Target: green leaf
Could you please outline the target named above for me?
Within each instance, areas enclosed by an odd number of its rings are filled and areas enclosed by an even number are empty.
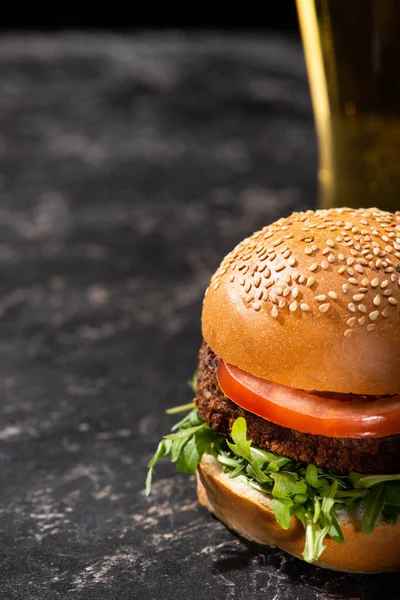
[[[172,433],[165,436],[164,435],[164,439],[169,440],[178,440],[184,438],[189,438],[198,431],[199,431],[203,429],[208,426],[204,422],[203,424],[183,429],[181,429],[176,433]]]
[[[193,474],[205,451],[210,452],[219,462],[224,472],[231,478],[236,478],[262,493],[272,496],[271,505],[278,523],[284,528],[289,527],[291,514],[296,516],[304,526],[306,539],[303,556],[309,563],[318,559],[324,549],[323,540],[328,533],[338,544],[344,541],[337,513],[339,509],[348,506],[360,506],[364,507],[363,530],[368,535],[373,529],[380,513],[388,523],[395,523],[400,514],[400,474],[390,475],[366,475],[355,473],[341,474],[279,456],[255,446],[247,438],[247,424],[243,418],[238,418],[232,426],[231,441],[213,431],[199,416],[197,409],[193,409],[171,428],[172,433],[165,436],[148,464],[149,470],[146,480],[146,494],[150,493],[154,466],[168,453],[172,462],[176,462],[178,470]],[[192,403],[172,410],[172,414],[192,408]]]
[[[179,456],[177,464],[178,471],[192,474],[195,473],[197,467],[200,462],[203,455],[213,440],[215,433],[210,429],[208,430],[200,430],[195,433],[183,447]]]
[[[391,506],[395,507],[396,506],[400,507],[400,487],[399,485],[395,485],[388,483],[387,488],[387,490],[385,500],[385,507],[387,506]]]
[[[197,411],[197,407],[184,417],[171,428],[171,431],[175,431],[179,430],[183,428],[187,428],[205,423],[200,418]]]
[[[369,488],[378,484],[386,482],[400,481],[400,473],[395,475],[370,475],[360,476],[355,483],[354,487],[359,488]]]
[[[184,445],[187,443],[188,439],[187,437],[182,437],[184,438],[176,439],[172,440],[172,442],[170,454],[170,459],[172,463],[175,463],[178,459]]]
[[[311,514],[305,512],[305,547],[302,556],[306,562],[313,562],[319,558],[325,548],[323,541],[328,532],[328,526],[321,528],[318,523],[314,523]]]
[[[373,530],[377,519],[381,513],[384,507],[386,490],[387,485],[383,482],[381,485],[372,487],[368,495],[363,499],[362,504],[364,508],[364,513],[362,523],[362,530],[365,535],[369,535]]]
[[[337,515],[335,509],[335,507],[333,507],[330,512],[330,516],[331,520],[330,527],[328,532],[331,538],[335,541],[339,543],[344,543],[344,539],[343,535]]]
[[[305,475],[305,479],[308,485],[310,485],[312,488],[317,489],[321,486],[321,482],[318,478],[318,470],[316,466],[312,464],[308,464],[306,470]]]
[[[189,387],[190,387],[194,394],[195,393],[197,392],[198,370],[198,369],[196,369],[192,378],[188,382]]]
[[[166,410],[167,415],[168,414],[175,414],[189,410],[195,408],[195,404],[192,402],[190,403],[170,408]]]
[[[231,437],[234,443],[228,441],[227,444],[229,447],[235,454],[244,458],[251,462],[251,456],[250,451],[251,441],[246,439],[247,429],[247,425],[245,419],[242,417],[238,417],[235,421],[232,427],[231,433]]]
[[[335,501],[335,497],[337,490],[338,486],[338,482],[334,481],[329,489],[323,493],[323,499],[322,503],[321,510],[327,521],[330,522],[330,513]]]
[[[286,498],[281,498],[283,499],[274,498],[271,502],[271,507],[275,514],[276,520],[281,527],[285,530],[289,529],[291,515],[290,510],[293,505],[292,499]]]
[[[281,498],[293,496],[297,494],[307,494],[307,485],[305,481],[298,481],[296,474],[287,472],[277,473],[271,473],[271,477],[274,481],[274,486],[272,491],[272,495],[277,498]]]
[[[172,443],[171,441],[163,439],[158,445],[156,451],[148,463],[148,471],[146,479],[146,496],[150,495],[151,491],[152,482],[152,478],[156,464],[165,456],[170,452]]]

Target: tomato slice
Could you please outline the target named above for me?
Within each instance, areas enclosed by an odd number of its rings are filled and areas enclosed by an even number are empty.
[[[274,383],[254,376],[220,360],[217,372],[217,376],[221,389],[231,400],[244,409],[276,424],[302,432],[330,437],[349,438],[383,437],[400,433],[400,395],[372,400],[356,399],[346,402],[336,399],[328,398]]]

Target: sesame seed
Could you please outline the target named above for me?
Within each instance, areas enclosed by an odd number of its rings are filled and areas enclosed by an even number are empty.
[[[379,315],[379,311],[373,311],[369,313],[369,318],[371,321],[375,321],[378,317]]]
[[[275,284],[275,280],[271,279],[269,279],[264,285],[264,286],[267,290],[268,288]]]
[[[323,255],[325,255],[329,253],[330,252],[330,248],[328,247],[326,247],[322,252]]]
[[[305,281],[306,280],[304,276],[302,275],[301,274],[298,278],[298,282],[301,284],[303,284]]]
[[[389,304],[393,305],[397,305],[398,303],[396,299],[392,297],[389,297],[388,300]]]
[[[351,312],[355,312],[356,311],[356,307],[353,303],[349,303],[348,306],[348,307]]]
[[[289,266],[293,266],[292,267],[296,265],[296,259],[294,257],[290,257],[288,261]]]
[[[378,278],[374,278],[371,282],[371,285],[373,288],[378,287],[379,283],[379,282]]]
[[[364,271],[363,267],[359,264],[356,264],[355,263],[354,268],[358,273],[362,274]]]
[[[367,278],[363,278],[365,279],[362,279],[362,285],[364,286],[368,286],[369,284],[369,280]]]
[[[366,313],[367,311],[366,306],[363,304],[359,304],[357,307],[360,312]]]
[[[299,291],[297,287],[294,287],[292,290],[292,297],[295,299],[298,295]]]
[[[261,277],[258,275],[254,277],[254,285],[257,289],[260,285],[261,281]]]
[[[375,324],[368,324],[367,327],[367,331],[370,332],[374,330],[375,328]]]
[[[234,282],[235,277],[233,276],[235,275],[230,275],[229,280],[230,282]]]
[[[384,280],[381,284],[380,287],[383,288],[387,287],[387,286],[389,282],[388,280]]]
[[[350,257],[346,260],[347,265],[351,266],[354,262],[354,258]]]
[[[328,311],[330,307],[330,303],[323,303],[325,304],[321,304],[319,307],[320,312],[324,313]]]
[[[275,318],[277,317],[279,313],[278,314],[278,310],[276,306],[273,306],[271,311],[271,315],[274,319]]]
[[[291,288],[287,287],[283,290],[283,296],[286,297],[290,294],[290,289]]]
[[[337,293],[331,290],[328,293],[328,295],[331,299],[336,300],[337,298]]]
[[[244,277],[240,276],[242,277],[239,277],[239,283],[242,287],[243,285],[244,287],[245,281]]]
[[[350,284],[351,283],[353,285],[357,285],[357,281],[354,277],[350,277],[348,280]]]
[[[318,263],[313,263],[309,268],[310,271],[314,272],[318,267]]]
[[[322,302],[326,300],[326,296],[322,294],[323,295],[319,295],[315,297],[316,300],[320,302]]]
[[[308,247],[304,248],[304,250],[305,254],[310,255],[312,254],[312,248]]]
[[[358,321],[359,325],[363,325],[365,322],[365,317],[362,317],[358,319]]]
[[[306,312],[310,310],[309,307],[310,306],[306,303],[302,303],[301,302],[300,307],[301,310]]]
[[[291,282],[291,276],[288,274],[286,274],[284,278],[285,283],[290,284]]]
[[[329,268],[329,263],[325,260],[324,259],[321,263],[321,268],[326,270],[327,269]]]
[[[357,319],[355,318],[357,317],[352,317],[347,320],[347,325],[351,327],[355,324]]]
[[[388,316],[389,312],[389,307],[387,307],[381,311],[383,312],[381,313],[384,318],[386,318]]]
[[[258,300],[261,300],[263,296],[263,291],[261,290],[257,290],[256,294],[255,295]]]
[[[217,290],[220,285],[220,283],[218,282],[214,284],[213,287],[214,290]]]
[[[342,287],[342,289],[343,293],[347,293],[349,289],[349,286],[347,284],[343,284]]]
[[[351,276],[355,275],[354,274],[354,270],[352,268],[348,268],[347,271],[347,273]]]
[[[284,308],[286,305],[286,301],[283,297],[282,300],[281,298],[278,305],[280,308]]]
[[[250,290],[252,286],[252,284],[248,281],[245,286],[244,289],[247,294]]]
[[[341,253],[338,254],[338,258],[340,261],[344,261],[345,260],[345,256]]]
[[[355,294],[354,296],[353,294],[353,299],[355,302],[359,302],[363,300],[364,298],[364,294]]]
[[[286,268],[286,265],[282,263],[280,263],[275,267],[275,271],[278,272]]]
[[[364,293],[368,292],[368,288],[364,287],[360,287],[359,289],[359,293],[366,294]]]
[[[351,329],[347,329],[346,331],[345,329],[344,336],[346,337],[350,337],[352,335],[353,331]]]
[[[292,312],[296,311],[297,307],[297,302],[295,299],[289,306],[289,310]]]
[[[328,259],[327,257],[328,262],[332,264],[336,260],[334,255],[333,254],[329,254]]]
[[[331,247],[332,248],[333,248],[335,244],[334,243],[332,240],[327,240],[326,242],[327,246]]]
[[[315,278],[311,276],[307,278],[307,285],[308,287],[312,287],[312,286],[315,282]],[[399,280],[399,286],[400,284],[400,278]]]
[[[383,296],[390,296],[392,292],[393,291],[389,288],[385,289],[383,292]]]

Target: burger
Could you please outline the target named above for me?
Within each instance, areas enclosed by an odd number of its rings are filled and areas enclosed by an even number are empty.
[[[164,456],[169,455],[180,471],[197,474],[198,501],[227,526],[249,540],[279,548],[303,560],[340,571],[373,573],[400,570],[400,292],[400,214],[368,209],[343,208],[295,213],[261,229],[241,242],[220,264],[205,294],[202,313],[202,342],[194,385],[195,402],[168,412],[188,411],[161,441],[149,464],[147,487],[149,493],[154,466]]]

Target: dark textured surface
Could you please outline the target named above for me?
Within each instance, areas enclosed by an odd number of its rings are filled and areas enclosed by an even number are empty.
[[[223,254],[247,234],[293,209],[312,206],[316,154],[309,97],[299,43],[286,39],[184,35],[121,37],[112,36],[6,37],[0,40],[0,418],[0,555],[0,595],[3,600],[214,598],[326,599],[359,598],[396,597],[397,576],[360,577],[329,573],[238,539],[196,504],[194,478],[176,474],[172,465],[160,464],[152,498],[143,496],[145,466],[159,438],[173,423],[163,409],[191,400],[186,381],[193,371],[201,338],[199,324],[202,293]]]

